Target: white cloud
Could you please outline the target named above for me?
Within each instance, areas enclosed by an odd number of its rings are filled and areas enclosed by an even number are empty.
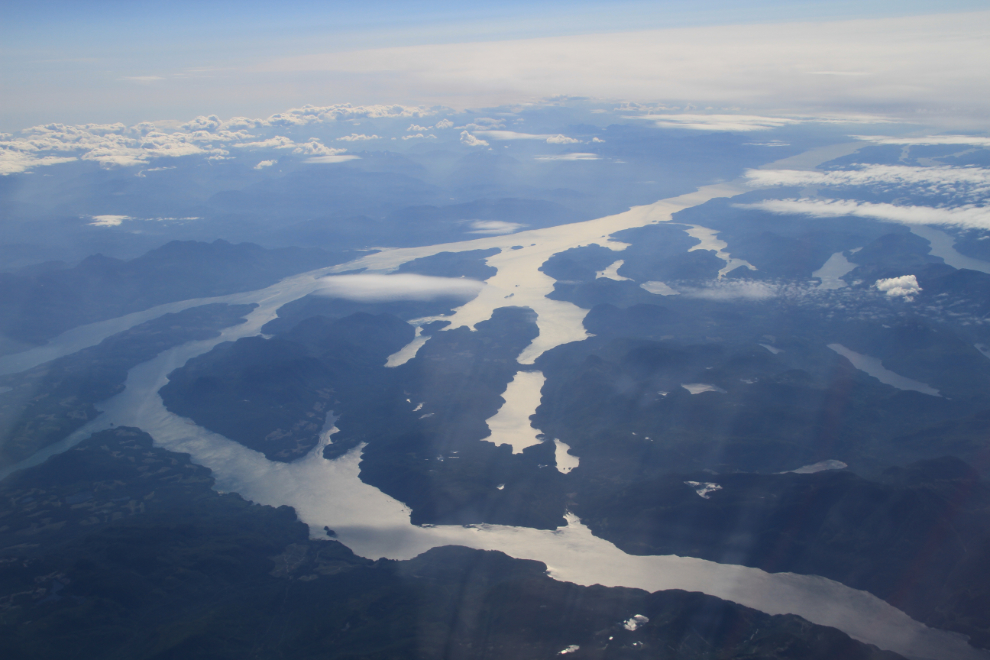
[[[304,162],[308,164],[329,164],[340,163],[360,159],[360,156],[349,154],[344,154],[342,155],[330,155],[314,156],[306,159]]]
[[[421,126],[417,124],[412,124],[405,130],[408,132],[416,131],[421,132],[430,130],[430,127],[426,126]]]
[[[990,169],[971,167],[916,167],[897,165],[860,165],[858,169],[822,172],[801,170],[747,170],[745,176],[752,187],[785,186],[849,186],[910,187],[912,193],[965,195],[975,201],[990,195]]]
[[[755,142],[743,143],[747,146],[779,147],[790,146],[790,143],[785,142],[777,140],[771,140],[764,142]]]
[[[289,149],[297,147],[295,142],[287,137],[277,135],[267,139],[253,142],[232,144],[231,147],[243,149]]]
[[[259,126],[303,126],[314,123],[331,123],[335,121],[362,118],[374,119],[387,118],[408,118],[429,116],[435,114],[434,110],[424,107],[380,104],[376,105],[356,106],[349,104],[336,104],[328,106],[318,106],[306,105],[275,114],[264,120],[255,120]]]
[[[188,122],[181,124],[181,128],[191,131],[215,131],[223,126],[223,122],[214,114],[209,116],[200,116]]]
[[[544,140],[551,136],[547,135],[531,134],[505,130],[475,130],[476,134],[491,139],[500,141],[521,140]]]
[[[6,149],[0,149],[0,175],[7,175],[24,172],[35,167],[59,164],[78,160],[74,157],[38,156],[29,153],[25,153]]]
[[[119,226],[124,220],[132,220],[132,217],[125,215],[97,215],[91,217],[94,222],[88,223],[92,226],[110,227],[115,226]]]
[[[600,158],[597,154],[577,152],[578,153],[572,153],[556,155],[545,155],[535,157],[535,160],[542,161],[586,161],[599,160]]]
[[[460,138],[460,142],[468,146],[487,146],[490,144],[486,141],[478,138],[470,133],[466,130],[461,132]]]
[[[716,280],[705,286],[694,288],[681,287],[678,292],[687,297],[715,301],[750,300],[763,300],[775,297],[782,294],[781,286],[760,281],[740,280]]]
[[[277,160],[263,160],[258,163],[253,169],[260,170],[264,168],[269,167],[277,163]]]
[[[884,203],[871,203],[849,200],[784,199],[782,200],[767,200],[755,203],[733,205],[739,208],[757,209],[783,215],[794,214],[808,215],[816,217],[841,217],[848,216],[863,217],[909,225],[949,225],[967,228],[990,229],[990,208],[972,205],[950,208],[919,206],[900,206]]]
[[[467,300],[476,296],[485,285],[481,282],[465,278],[447,278],[408,274],[389,275],[379,274],[355,274],[326,277],[320,280],[321,288],[314,293],[318,295],[364,301],[416,300],[431,300],[439,298],[452,297]]]
[[[784,126],[801,123],[801,119],[748,115],[705,114],[648,114],[627,118],[647,120],[662,128],[680,128],[696,130],[717,131],[740,131],[744,132],[760,130],[767,130]]]
[[[710,482],[685,481],[684,484],[690,486],[698,495],[704,499],[710,499],[711,493],[723,489],[719,484]],[[703,386],[706,387],[712,387],[713,389],[703,391],[719,391],[724,393],[726,391],[710,386]],[[685,389],[691,386],[684,385]],[[699,392],[692,391],[691,393],[695,394]]]
[[[342,141],[361,141],[381,139],[381,137],[375,134],[371,135],[359,134],[354,133],[347,136],[339,137],[335,140]]]
[[[606,141],[597,137],[593,137],[592,140],[593,143],[603,143]]]
[[[410,135],[406,135],[402,137],[402,140],[419,139],[436,139],[436,136],[433,134],[429,134],[425,135],[421,133]]]
[[[637,614],[627,620],[623,624],[625,629],[629,631],[634,631],[644,624],[649,622],[649,618],[643,615]]]
[[[513,233],[524,227],[525,225],[518,223],[494,220],[476,220],[469,223],[472,230],[467,233],[475,234],[498,235]]]
[[[445,129],[453,127],[454,123],[449,119],[445,118],[435,124],[434,128],[439,129]]]
[[[293,149],[293,153],[311,156],[318,156],[322,157],[329,156],[336,156],[344,153],[348,150],[344,148],[333,148],[323,145],[318,138],[310,138],[307,142],[299,144]]]
[[[648,281],[641,284],[640,287],[647,291],[656,295],[668,296],[679,295],[680,292],[661,281]]]
[[[885,292],[888,297],[902,297],[908,302],[913,301],[915,295],[922,291],[917,281],[916,276],[912,274],[898,277],[878,280],[874,285],[878,290]]]
[[[475,133],[485,138],[501,141],[524,140],[538,140],[553,144],[570,144],[579,143],[582,141],[559,134],[534,134],[503,130],[486,130],[476,130]]]
[[[895,137],[854,135],[855,139],[872,142],[880,144],[895,145],[956,145],[990,148],[990,137],[958,135],[942,135],[918,137]]]

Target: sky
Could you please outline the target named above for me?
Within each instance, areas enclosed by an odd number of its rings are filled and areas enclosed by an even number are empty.
[[[887,112],[924,115],[979,127],[989,96],[985,63],[990,50],[990,11],[978,0],[952,0],[938,4],[918,1],[716,1],[615,2],[511,1],[480,3],[443,1],[295,2],[24,2],[8,0],[0,11],[0,130],[9,132],[44,123],[185,120],[200,115],[265,117],[286,107],[340,103],[390,103],[478,107],[534,101],[556,95],[795,112]]]

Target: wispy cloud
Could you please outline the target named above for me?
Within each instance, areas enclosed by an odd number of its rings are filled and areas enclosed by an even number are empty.
[[[341,154],[339,155],[330,155],[314,156],[306,159],[304,162],[308,164],[332,164],[345,162],[360,159],[359,156],[351,154]]]
[[[467,233],[475,234],[496,235],[513,233],[526,226],[518,223],[494,220],[476,220],[469,223],[472,230]]]
[[[123,221],[133,219],[132,217],[125,215],[97,215],[91,217],[94,222],[88,223],[93,226],[109,227],[121,225]]]
[[[485,285],[481,282],[465,278],[447,278],[408,274],[387,275],[379,274],[355,274],[326,277],[320,280],[320,289],[314,292],[317,295],[363,301],[415,300],[429,300],[447,297],[452,297],[467,300],[475,297]]]
[[[799,119],[750,115],[702,114],[649,114],[626,117],[632,119],[647,120],[662,128],[679,128],[695,130],[716,131],[739,131],[746,132],[750,131],[767,130],[784,126],[801,123]]]
[[[806,215],[823,218],[853,216],[911,225],[948,225],[966,228],[990,229],[990,207],[969,205],[961,207],[947,208],[920,206],[902,206],[884,203],[873,203],[849,200],[783,199],[781,200],[768,200],[747,204],[736,204],[735,207],[760,210],[783,215]]]
[[[372,135],[360,134],[354,133],[349,135],[336,138],[336,140],[341,141],[351,141],[349,142],[359,141],[376,140],[382,138],[379,136],[374,134]]]
[[[476,130],[474,134],[490,139],[498,141],[531,140],[544,141],[551,144],[573,144],[582,142],[580,140],[560,134],[534,134],[503,130]]]
[[[275,160],[264,160],[256,164],[253,169],[260,170],[273,165],[278,161]]]
[[[597,154],[591,153],[575,152],[577,153],[573,153],[554,155],[544,155],[535,157],[535,160],[542,161],[587,161],[600,160],[600,158]]]
[[[757,281],[741,280],[736,281],[730,280],[716,280],[703,287],[679,287],[678,292],[686,297],[715,301],[750,300],[764,300],[776,297],[781,294],[781,285]]]
[[[976,202],[990,195],[990,169],[971,167],[916,167],[897,165],[861,165],[856,169],[832,171],[778,170],[746,170],[745,176],[750,186],[759,187],[786,186],[866,186],[885,189],[894,188],[910,188],[911,193],[937,194],[967,197]]]
[[[899,137],[855,135],[854,139],[889,145],[954,145],[990,148],[990,137],[980,136],[952,135],[942,135],[915,137]]]

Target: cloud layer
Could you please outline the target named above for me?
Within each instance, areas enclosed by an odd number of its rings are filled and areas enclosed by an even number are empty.
[[[829,171],[785,170],[747,170],[745,176],[749,184],[755,187],[790,186],[868,186],[882,189],[909,188],[912,194],[949,195],[966,198],[975,203],[990,196],[990,169],[971,167],[916,167],[896,165],[864,165],[852,170]]]
[[[965,228],[990,229],[990,207],[970,205],[961,207],[945,208],[922,206],[902,206],[884,203],[872,203],[849,200],[783,199],[781,200],[768,200],[747,204],[736,204],[735,207],[767,211],[772,213],[786,215],[806,215],[823,218],[853,216],[911,225],[949,225]]]
[[[348,103],[321,107],[308,105],[273,115],[266,119],[233,118],[225,121],[214,115],[202,116],[176,126],[173,122],[144,122],[129,127],[121,123],[76,125],[50,124],[29,128],[16,135],[0,133],[0,175],[16,174],[37,167],[71,162],[76,160],[96,162],[104,166],[142,166],[154,159],[199,155],[214,159],[228,158],[233,150],[291,150],[294,154],[311,157],[309,162],[339,162],[357,157],[331,158],[341,156],[347,149],[326,147],[316,137],[302,143],[278,134],[261,137],[250,131],[268,132],[353,119],[422,117],[434,114],[431,109],[393,105],[352,106]],[[375,139],[378,137],[353,134],[341,140]]]
[[[628,99],[643,102],[662,101],[783,108],[801,112],[828,113],[896,112],[909,115],[922,108],[957,117],[962,112],[987,125],[982,110],[990,99],[990,69],[973,53],[988,52],[990,11],[968,13],[804,23],[716,26],[512,40],[410,46],[298,56],[269,61],[258,72],[346,85],[348,79],[360,80],[364,90],[376,85],[399,98],[414,98],[426,103],[442,102],[455,107],[486,107],[557,95]],[[657,121],[708,127],[713,120],[703,117],[674,119],[658,117]],[[765,127],[763,120],[726,119],[736,131]]]

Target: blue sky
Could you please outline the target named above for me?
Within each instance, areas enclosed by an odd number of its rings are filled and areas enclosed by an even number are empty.
[[[539,90],[537,85],[515,87],[507,80],[455,99],[464,82],[450,77],[447,86],[416,87],[427,75],[413,76],[403,69],[389,73],[379,66],[371,76],[366,63],[320,75],[306,66],[287,71],[284,62],[312,56],[390,48],[498,42],[634,31],[866,19],[885,19],[930,13],[985,10],[985,1],[955,0],[934,6],[931,2],[808,1],[618,2],[509,1],[478,3],[444,1],[394,2],[381,0],[365,2],[212,2],[6,2],[0,12],[0,85],[4,100],[0,108],[0,130],[8,131],[43,122],[133,121],[188,117],[207,113],[261,115],[303,103],[373,102],[434,103],[452,99],[455,105],[531,99]],[[602,85],[601,93],[629,93],[629,87]],[[573,90],[576,94],[596,93],[596,86]]]

